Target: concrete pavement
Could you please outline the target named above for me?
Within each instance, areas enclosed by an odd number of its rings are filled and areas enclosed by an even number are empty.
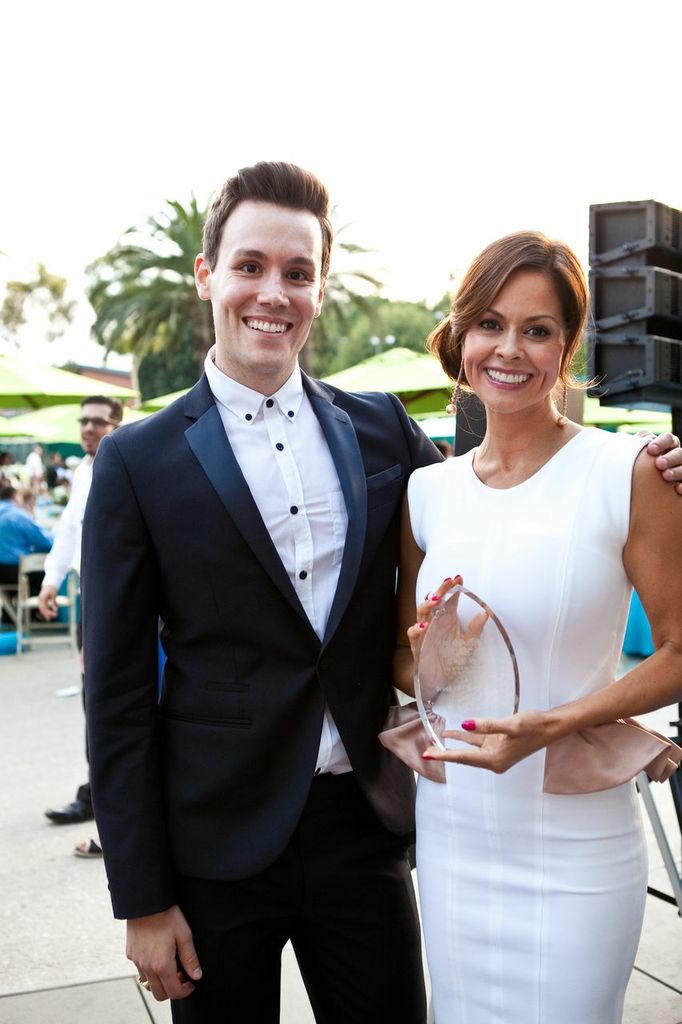
[[[79,682],[77,656],[63,643],[37,646],[22,658],[0,656],[0,690],[3,712],[0,721],[0,744],[3,785],[0,789],[0,880],[2,927],[0,946],[0,1024],[170,1024],[169,1004],[158,1004],[136,985],[134,970],[124,956],[124,926],[112,918],[102,861],[77,859],[72,853],[75,843],[94,834],[91,822],[83,826],[53,826],[43,815],[45,808],[67,804],[87,774],[83,751],[83,717],[79,696],[59,697],[56,692]],[[682,1024],[682,921],[673,907],[649,896],[643,935],[627,1000],[625,1024]],[[290,946],[283,955],[282,1024],[312,1024],[313,1018]],[[656,787],[656,795],[676,857],[680,857],[680,838],[667,787]],[[651,879],[657,887],[669,891],[659,852],[651,838]],[[662,731],[668,731],[666,711],[650,720]]]

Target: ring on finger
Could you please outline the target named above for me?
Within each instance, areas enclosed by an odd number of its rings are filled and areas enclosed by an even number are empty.
[[[150,991],[150,985],[148,980],[144,979],[140,976],[138,976],[137,981],[140,986],[145,989]]]

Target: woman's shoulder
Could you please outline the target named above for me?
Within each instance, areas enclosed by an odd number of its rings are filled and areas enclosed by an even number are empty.
[[[614,472],[629,471],[632,467],[642,449],[646,446],[650,438],[623,432],[614,432],[592,427],[586,427],[581,430],[580,438],[584,449],[591,451],[597,464],[606,467],[611,467]]]

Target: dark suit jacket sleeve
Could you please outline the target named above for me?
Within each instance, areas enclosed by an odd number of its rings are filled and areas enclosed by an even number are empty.
[[[142,916],[164,910],[175,902],[164,821],[157,710],[157,644],[160,601],[158,572],[152,544],[115,439],[107,436],[101,444],[94,465],[93,480],[83,525],[82,578],[86,703],[93,802],[105,858],[115,916],[125,918]],[[125,822],[131,815],[145,825],[138,829],[127,828]]]
[[[391,401],[398,417],[398,421],[406,439],[412,463],[411,470],[435,463],[443,460],[443,456],[424,432],[407,414],[399,399],[393,393],[387,396]]]

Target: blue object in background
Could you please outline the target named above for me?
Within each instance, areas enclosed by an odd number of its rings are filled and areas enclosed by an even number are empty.
[[[654,651],[651,628],[637,593],[633,591],[629,615],[622,649],[625,654],[644,657],[651,655]]]
[[[17,635],[16,631],[4,631],[0,633],[0,655],[11,654],[16,654],[17,644]]]
[[[167,659],[159,635],[158,644],[158,698],[161,698],[163,675],[164,666]]]

